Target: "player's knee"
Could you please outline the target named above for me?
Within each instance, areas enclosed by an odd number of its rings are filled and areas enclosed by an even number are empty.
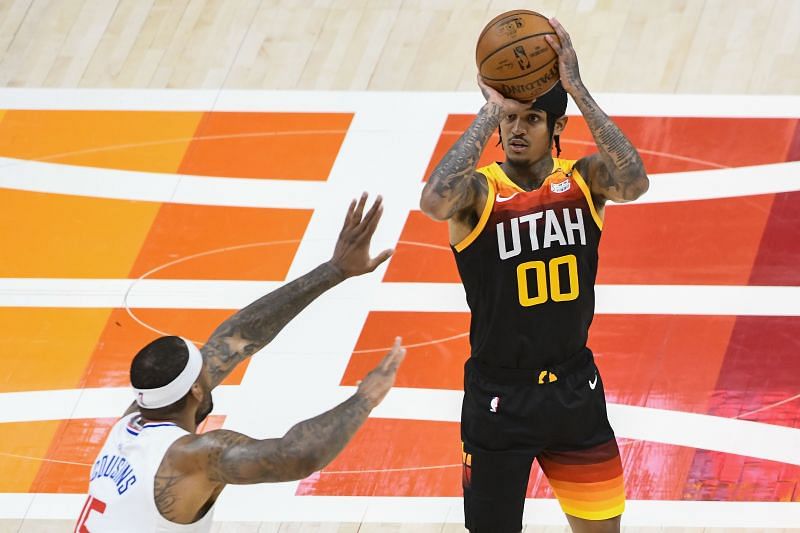
[[[573,533],[620,533],[621,515],[619,516],[604,520],[588,520],[582,519],[568,515],[568,520]]]

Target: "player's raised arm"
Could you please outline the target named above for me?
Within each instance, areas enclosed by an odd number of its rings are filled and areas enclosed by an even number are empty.
[[[420,203],[421,210],[435,220],[448,220],[458,213],[468,209],[479,211],[485,202],[488,189],[485,178],[475,171],[480,157],[489,139],[504,117],[522,109],[524,105],[514,100],[505,98],[498,92],[484,83],[478,75],[478,83],[483,94],[487,101],[469,127],[441,160],[429,178],[422,192]]]
[[[317,297],[345,279],[373,271],[394,253],[391,249],[385,250],[372,259],[369,254],[370,242],[382,214],[382,198],[378,196],[371,208],[363,215],[367,197],[365,192],[358,201],[352,201],[349,207],[331,259],[299,278],[262,297],[236,313],[218,326],[201,350],[211,379],[211,387],[218,385],[239,363],[268,344],[283,328],[291,320]]]
[[[213,431],[201,436],[187,437],[188,444],[170,451],[170,460],[176,463],[184,462],[184,468],[204,472],[207,480],[213,484],[247,484],[286,481],[301,479],[321,469],[336,457],[364,422],[373,408],[381,402],[394,383],[397,370],[407,351],[401,347],[401,340],[398,336],[391,350],[383,359],[361,382],[356,393],[345,401],[327,412],[294,425],[281,439],[257,440],[233,431],[223,430]],[[158,501],[159,491],[167,488],[166,479],[160,480],[156,477],[155,493]],[[175,472],[175,468],[161,468],[165,471]]]
[[[549,19],[558,37],[558,41],[549,35],[545,37],[559,56],[559,64],[560,76],[563,87],[572,97],[584,117],[600,152],[579,160],[576,167],[589,182],[593,196],[602,204],[606,199],[618,202],[627,202],[637,199],[649,189],[649,180],[639,153],[626,136],[597,104],[582,82],[579,71],[577,57],[569,35],[560,23],[555,19]]]

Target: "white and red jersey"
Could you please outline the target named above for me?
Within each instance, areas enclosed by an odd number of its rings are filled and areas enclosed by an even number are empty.
[[[170,422],[154,422],[140,423],[140,413],[134,413],[120,419],[113,427],[91,470],[88,497],[75,528],[75,533],[178,532],[201,533],[211,531],[213,508],[209,510],[203,518],[192,524],[178,524],[166,520],[157,509],[154,498],[154,478],[166,452],[173,443],[188,432]]]

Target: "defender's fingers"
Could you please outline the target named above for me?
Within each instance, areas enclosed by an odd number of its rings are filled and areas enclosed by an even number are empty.
[[[380,253],[374,258],[370,260],[369,267],[369,271],[374,271],[378,266],[384,262],[393,255],[395,249],[386,249]]]
[[[367,192],[363,192],[357,204],[353,214],[353,221],[354,225],[359,223],[362,219],[364,207],[366,203],[368,195]]]
[[[365,232],[371,237],[375,230],[382,216],[383,210],[383,206],[379,205],[377,209],[373,212],[368,214],[368,217],[365,217]]]
[[[373,205],[367,213],[355,231],[355,235],[359,238],[366,234],[369,239],[374,231],[380,219],[383,211],[382,200],[379,196]]]
[[[347,228],[352,225],[352,221],[353,213],[356,205],[356,201],[354,198],[350,203],[346,214],[342,228],[343,230]]]
[[[406,348],[399,348],[395,353],[394,351],[394,356],[390,362],[387,371],[392,372],[396,372],[405,357],[407,352]]]
[[[398,357],[402,360],[405,354],[405,349],[401,347],[402,338],[398,336],[395,340],[391,349],[383,359],[379,366],[381,370],[388,370],[393,366],[394,362]]]

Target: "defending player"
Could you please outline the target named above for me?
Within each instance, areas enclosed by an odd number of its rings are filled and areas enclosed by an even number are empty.
[[[216,430],[197,436],[196,427],[212,410],[211,392],[238,364],[268,344],[290,320],[321,294],[347,278],[371,272],[393,253],[389,249],[370,259],[369,244],[382,212],[380,196],[362,219],[367,194],[351,203],[331,260],[247,306],[222,323],[200,350],[180,337],[162,337],[145,346],[135,357],[131,366],[131,382],[136,393],[136,402],[113,428],[92,469],[88,497],[75,529],[76,533],[131,532],[210,532],[214,504],[225,485],[300,480],[328,464],[343,448],[392,386],[398,366],[406,353],[398,339],[384,360],[362,380],[355,395],[329,411],[293,426],[282,438],[257,440],[231,430]]]
[[[550,20],[561,42],[547,38],[559,56],[560,84],[530,105],[507,99],[478,79],[487,102],[468,129],[435,168],[421,195],[421,209],[434,219],[448,221],[450,240],[472,314],[470,334],[471,355],[465,366],[465,393],[462,410],[463,478],[466,526],[472,533],[504,533],[520,531],[531,462],[537,458],[575,532],[619,531],[624,504],[622,469],[615,437],[607,418],[603,386],[586,342],[594,311],[594,287],[605,203],[633,201],[646,191],[649,183],[640,156],[622,132],[599,107],[581,81],[576,55],[568,34],[555,19]],[[552,158],[553,142],[560,155],[559,135],[566,125],[567,92],[574,99],[593,135],[599,152],[576,161]],[[506,160],[476,170],[476,164],[489,138],[499,125]]]

